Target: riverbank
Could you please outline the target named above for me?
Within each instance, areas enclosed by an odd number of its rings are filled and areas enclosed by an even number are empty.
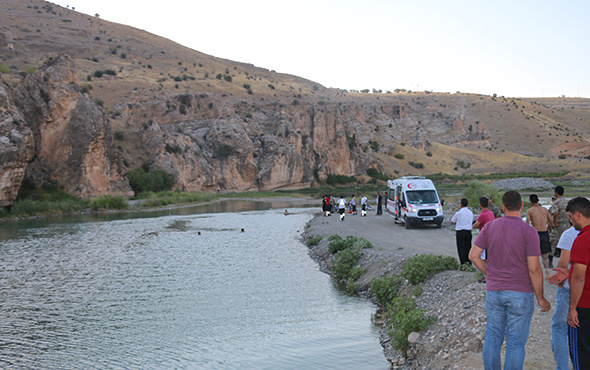
[[[416,298],[417,308],[426,310],[425,315],[436,315],[437,321],[421,332],[417,342],[411,344],[406,358],[391,345],[391,340],[384,323],[381,338],[385,356],[394,369],[483,369],[483,363],[481,354],[485,330],[485,284],[479,281],[477,273],[454,270],[441,272],[429,278],[419,285],[422,292]],[[306,241],[320,236],[323,240],[315,246],[309,246],[310,256],[318,262],[322,271],[331,274],[331,255],[328,251],[328,236],[335,234],[345,237],[350,235],[364,238],[373,244],[374,248],[363,250],[359,265],[367,271],[357,281],[361,294],[371,298],[369,288],[371,279],[400,272],[408,258],[416,254],[430,254],[456,257],[455,235],[452,226],[446,219],[441,229],[423,228],[406,230],[402,225],[395,224],[393,218],[386,214],[377,217],[372,211],[365,217],[347,215],[343,223],[338,216],[324,217],[319,212],[307,226],[304,235]],[[528,342],[525,369],[555,369],[550,342],[550,325],[553,309],[545,314],[535,309]],[[556,287],[545,283],[545,297],[554,305]],[[374,318],[378,323],[380,315],[378,311]]]
[[[146,200],[128,200],[129,207],[122,209],[112,209],[92,210],[90,207],[80,211],[60,213],[41,214],[28,216],[20,216],[0,218],[0,223],[51,218],[56,217],[82,215],[128,214],[131,213],[142,213],[177,210],[210,205],[218,204],[226,202],[262,202],[270,204],[269,208],[287,208],[294,207],[315,206],[319,201],[313,198],[304,196],[298,197],[281,195],[274,197],[266,195],[262,197],[226,197],[213,200],[193,203],[169,204],[160,206],[146,207],[144,204]],[[234,211],[240,211],[239,208]]]

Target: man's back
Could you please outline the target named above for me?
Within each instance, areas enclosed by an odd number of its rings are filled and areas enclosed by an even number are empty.
[[[542,232],[547,231],[547,226],[551,219],[549,211],[543,207],[538,204],[534,204],[526,213],[527,219],[527,223],[530,223],[537,231]]]
[[[488,254],[487,277],[487,291],[513,290],[524,292],[532,292],[533,290],[529,276],[529,270],[526,257],[533,256],[540,256],[538,232],[517,217],[505,216],[488,224],[480,233],[474,244],[479,247],[486,249]]]

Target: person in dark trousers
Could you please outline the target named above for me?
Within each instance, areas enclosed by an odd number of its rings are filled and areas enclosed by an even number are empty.
[[[469,252],[471,248],[473,217],[473,212],[467,208],[468,204],[468,199],[462,198],[460,202],[461,204],[461,209],[452,217],[451,222],[456,225],[456,242],[459,259],[461,264],[470,263],[469,256]]]
[[[377,215],[382,215],[382,196],[379,191],[377,197]]]

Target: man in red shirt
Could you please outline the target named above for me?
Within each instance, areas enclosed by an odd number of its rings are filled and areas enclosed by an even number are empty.
[[[479,199],[480,209],[481,207],[481,212],[477,219],[476,223],[473,226],[473,228],[477,228],[481,230],[487,222],[493,221],[495,218],[493,212],[488,209],[489,203],[489,201],[487,197],[482,197]]]
[[[570,219],[575,229],[580,231],[572,246],[570,262],[571,262],[570,277],[571,292],[570,301],[570,308],[568,316],[570,347],[574,368],[578,369],[590,369],[590,271],[588,267],[590,264],[590,201],[582,197],[576,197],[568,202],[566,210],[570,214]],[[585,284],[586,279],[589,284]]]

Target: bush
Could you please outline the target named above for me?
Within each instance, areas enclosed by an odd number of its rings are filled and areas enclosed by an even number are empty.
[[[348,280],[351,276],[352,278],[355,265],[361,257],[362,253],[357,249],[352,249],[348,248],[339,252],[332,258],[333,270],[336,277],[341,280]],[[358,275],[356,278],[363,274],[361,273],[359,274],[359,270],[357,268],[355,275]]]
[[[313,238],[307,241],[307,246],[316,246],[320,243],[323,238],[320,236]]]
[[[233,154],[234,154],[234,147],[228,144],[221,144],[215,149],[214,153],[214,157],[219,158],[225,158]]]
[[[456,258],[447,256],[423,255],[417,255],[408,259],[408,262],[404,265],[401,275],[405,278],[412,284],[417,284],[423,281],[430,276],[445,270],[458,270],[459,264]]]
[[[356,178],[352,176],[340,175],[336,175],[328,174],[326,181],[326,183],[330,185],[345,184],[356,182]]]
[[[479,199],[489,193],[495,201],[496,204],[501,197],[498,189],[494,186],[490,184],[485,183],[478,181],[471,181],[467,184],[467,188],[463,191],[463,196],[468,199],[470,206],[476,207],[479,203]]]
[[[379,172],[377,169],[373,168],[369,168],[366,173],[368,173],[366,174],[374,179],[386,181],[388,180],[387,176]]]
[[[136,195],[143,192],[158,192],[172,189],[176,182],[174,176],[162,170],[153,170],[148,172],[143,168],[138,168],[128,172],[127,175],[130,185],[135,194]]]
[[[404,155],[400,153],[396,153],[394,156],[395,158],[400,159],[404,159],[405,157]]]
[[[90,204],[91,209],[96,211],[102,209],[114,209],[118,210],[125,209],[129,206],[125,197],[120,195],[114,196],[107,195],[94,199]]]
[[[425,329],[436,320],[435,316],[426,317],[424,314],[425,310],[416,309],[416,303],[414,299],[410,298],[395,298],[389,306],[386,316],[390,321],[392,327],[388,331],[393,338],[393,344],[395,348],[401,351],[405,357],[407,357],[408,335],[412,332],[417,332]]]
[[[352,236],[348,236],[344,239],[343,239],[337,235],[332,235],[338,237],[331,240],[330,238],[329,249],[330,254],[334,254],[347,249],[366,249],[373,248],[373,246],[370,242],[363,238],[359,238]]]
[[[386,307],[398,296],[399,291],[403,284],[403,278],[396,274],[393,274],[391,277],[383,276],[379,279],[375,278],[371,281],[370,288],[371,293],[377,300],[381,306]]]
[[[420,162],[417,162],[409,161],[409,164],[413,167],[417,169],[421,169],[424,168],[424,164]]]
[[[371,149],[375,152],[378,152],[379,150],[379,143],[377,141],[373,141],[368,143],[370,143],[370,145]]]

